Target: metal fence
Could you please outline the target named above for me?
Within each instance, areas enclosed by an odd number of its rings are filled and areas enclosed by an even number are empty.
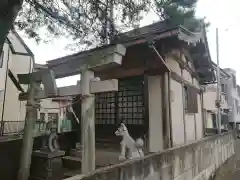
[[[0,134],[1,136],[16,135],[23,134],[24,130],[25,121],[4,121],[2,122],[1,123],[1,129]],[[46,129],[46,123],[43,121],[36,121],[34,129],[35,133],[44,132]]]
[[[2,121],[0,125],[0,136],[17,135],[23,134],[24,130],[25,121]],[[36,133],[42,133],[46,131],[46,129],[47,123],[44,121],[38,120],[35,122],[34,131]],[[60,128],[60,132],[68,132],[72,130],[71,120],[62,120],[61,126]]]
[[[7,135],[12,135],[21,134],[23,132],[25,121],[3,121],[1,124],[1,134],[2,136]]]

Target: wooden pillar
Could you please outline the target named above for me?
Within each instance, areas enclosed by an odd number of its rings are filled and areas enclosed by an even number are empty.
[[[82,173],[85,174],[95,170],[95,112],[95,99],[93,94],[90,94],[90,82],[94,77],[94,72],[88,70],[84,70],[81,74],[81,79],[80,84],[81,92],[83,97],[81,107],[81,113],[82,117],[81,122],[81,143],[83,147],[82,154]]]
[[[203,125],[202,123],[203,137],[206,135],[206,117],[204,109],[204,102],[203,93],[204,93],[203,89],[201,89],[200,94],[200,98],[201,102],[199,103],[201,103],[201,107],[202,119]]]
[[[22,146],[20,164],[20,168],[18,174],[18,180],[28,180],[30,174],[31,158],[33,145],[34,139],[34,130],[35,122],[37,118],[37,105],[38,105],[35,99],[36,94],[38,89],[40,85],[34,81],[33,80],[30,84],[29,94],[27,102],[26,118],[25,123],[23,139]]]
[[[165,140],[165,148],[169,148],[172,147],[172,135],[171,130],[172,132],[171,121],[171,105],[170,82],[170,72],[165,72],[163,76],[163,102],[164,106],[163,107],[165,123],[164,124],[165,134],[164,132]]]

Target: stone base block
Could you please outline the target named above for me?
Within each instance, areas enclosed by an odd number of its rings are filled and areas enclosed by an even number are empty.
[[[32,160],[31,167],[30,180],[59,180],[63,179],[64,175],[63,173],[62,158],[61,160],[62,156],[66,153],[63,151],[49,152],[43,151],[37,150],[39,151],[34,151],[32,155]]]

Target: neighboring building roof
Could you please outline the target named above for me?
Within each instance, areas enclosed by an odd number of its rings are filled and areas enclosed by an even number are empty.
[[[32,51],[30,49],[26,44],[19,34],[13,29],[9,32],[9,33],[7,37],[7,42],[8,42],[13,53],[21,55],[28,55],[34,57],[34,55]],[[24,52],[19,51],[14,43],[11,38],[13,38],[12,36],[14,35],[17,40],[18,40],[20,45],[24,48]]]
[[[235,70],[231,68],[224,68],[224,71],[228,73],[228,74],[232,76],[232,75],[236,75],[236,70]]]
[[[220,72],[221,74],[220,75],[227,77],[225,78],[230,78],[231,77],[230,74],[227,73],[224,69],[220,68]],[[217,68],[217,64],[212,61],[213,67],[216,69]]]
[[[35,64],[35,69],[47,68],[47,66],[43,64]]]
[[[64,97],[57,97],[51,98],[53,102],[54,101],[72,101],[72,97],[66,96]]]

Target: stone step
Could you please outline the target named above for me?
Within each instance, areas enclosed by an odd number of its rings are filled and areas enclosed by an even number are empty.
[[[96,152],[96,166],[100,166],[101,167],[110,165],[119,163],[118,156],[119,156],[119,152],[107,149],[97,149]],[[64,168],[73,169],[79,169],[81,166],[81,157],[82,155],[80,150],[74,149],[70,151],[70,155],[62,158],[63,162],[63,166]]]
[[[80,157],[66,156],[64,157],[62,157],[63,167],[67,169],[74,170],[78,170],[80,169],[81,171],[81,159]]]
[[[81,170],[77,169],[79,170],[74,170],[64,169],[64,179],[67,178],[74,177],[72,176],[80,175],[81,174]]]
[[[81,159],[82,155],[82,151],[78,149],[72,149],[70,152],[70,156],[76,157],[80,157]]]

